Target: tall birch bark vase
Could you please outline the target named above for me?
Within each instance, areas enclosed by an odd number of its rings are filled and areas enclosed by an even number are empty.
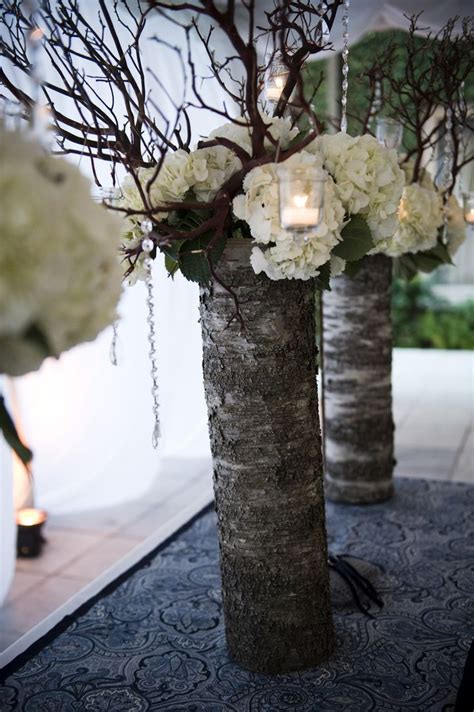
[[[273,281],[262,275],[256,276],[250,265],[250,240],[231,239],[218,266],[220,279],[232,288],[239,301],[245,327],[234,318],[235,304],[232,295],[216,282],[201,290],[201,319],[203,338],[203,368],[214,469],[214,489],[220,542],[223,603],[228,651],[233,660],[248,669],[271,674],[313,667],[330,657],[333,647],[333,630],[330,605],[320,432],[317,404],[315,361],[314,284],[301,281]]]
[[[361,266],[354,278],[342,275],[331,281],[331,291],[323,293],[323,346],[325,489],[327,498],[335,501],[359,504],[368,504],[384,501],[393,495],[394,434],[391,379],[392,367],[392,333],[390,309],[392,260],[382,255],[364,257]]]

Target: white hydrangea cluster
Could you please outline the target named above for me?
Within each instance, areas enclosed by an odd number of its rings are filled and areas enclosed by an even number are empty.
[[[443,224],[443,200],[436,188],[432,178],[427,170],[423,170],[417,182],[413,182],[413,174],[414,162],[410,161],[403,165],[406,181],[398,211],[399,226],[393,237],[380,241],[377,245],[377,251],[392,257],[399,257],[405,254],[427,251],[436,247],[440,229]],[[447,235],[447,249],[451,256],[455,254],[466,237],[466,229],[462,209],[454,195],[449,198],[447,205],[448,224]]]
[[[282,150],[286,149],[293,138],[297,136],[299,132],[298,128],[292,125],[291,119],[287,118],[270,117],[262,112],[262,117],[267,125],[269,134],[273,138],[275,142],[279,142]],[[252,149],[250,129],[248,125],[231,122],[224,125],[212,131],[208,139],[225,138],[239,145],[250,154]],[[266,150],[269,151],[275,146],[268,137],[264,144]]]
[[[138,175],[141,188],[147,197],[150,205],[157,206],[171,202],[182,202],[191,189],[198,201],[207,202],[213,199],[220,188],[242,167],[242,163],[233,150],[221,145],[211,147],[202,148],[187,152],[182,149],[166,154],[159,171],[154,167],[140,169]],[[251,152],[251,136],[249,127],[243,124],[230,122],[212,131],[209,140],[220,137],[229,139],[248,152]],[[298,132],[298,128],[292,128],[290,119],[265,117],[271,135],[284,149]],[[141,192],[132,176],[127,176],[122,183],[122,206],[139,211],[144,208]],[[138,216],[126,221],[123,237],[131,248],[136,247],[142,239],[140,227],[141,218]],[[132,284],[141,279],[145,279],[146,272],[143,267],[144,256],[140,256],[129,279]],[[167,220],[168,210],[154,214],[158,219]],[[271,142],[267,140],[267,149],[271,149]]]
[[[307,165],[318,168],[321,172],[321,177],[326,177],[323,219],[318,227],[307,236],[285,230],[280,225],[279,210],[278,183],[275,164],[267,164],[252,170],[246,177],[243,184],[244,194],[236,197],[233,203],[234,216],[243,220],[249,225],[251,234],[257,244],[253,247],[251,261],[254,270],[257,274],[263,272],[271,279],[309,279],[318,275],[321,267],[331,259],[331,251],[341,238],[340,231],[343,227],[345,210],[337,195],[336,187],[332,178],[322,169],[322,156],[301,151],[288,159],[287,165]],[[333,268],[340,270],[343,265],[339,261]]]
[[[333,178],[337,187],[337,194],[349,216],[360,214],[366,219],[371,231],[373,241],[377,244],[393,235],[398,227],[397,213],[405,181],[404,172],[399,168],[396,151],[381,146],[374,137],[367,135],[353,137],[343,133],[332,135],[325,135],[317,138],[305,150],[322,153],[325,168]]]
[[[147,195],[151,206],[157,206],[171,202],[180,202],[191,189],[198,200],[205,202],[211,200],[226,181],[242,167],[241,161],[231,149],[220,145],[214,147],[200,148],[187,152],[182,149],[167,153],[158,172],[154,167],[140,169],[138,176],[143,192]],[[209,140],[220,137],[229,139],[247,151],[251,151],[251,140],[248,126],[230,122],[210,133]],[[287,119],[267,117],[270,133],[276,140],[280,140],[284,149],[299,130],[291,127],[291,121]],[[123,201],[124,206],[137,210],[142,210],[144,206],[140,191],[132,177],[127,175],[122,185]],[[157,214],[166,219],[167,211]]]
[[[448,223],[447,230],[447,248],[451,257],[454,257],[460,247],[466,238],[467,233],[463,210],[454,195],[451,195],[448,201],[447,206]]]
[[[404,188],[398,212],[399,225],[397,230],[393,236],[385,240],[380,241],[377,245],[377,251],[392,257],[397,257],[407,253],[414,253],[432,249],[437,243],[439,229],[443,223],[443,203],[441,197],[434,188],[426,187],[418,183],[412,183]]]
[[[17,376],[37,369],[49,354],[58,357],[62,352],[82,342],[92,340],[116,318],[116,307],[122,290],[122,273],[118,257],[121,221],[91,198],[89,181],[71,164],[61,159],[44,156],[40,148],[23,134],[0,129],[0,373]]]

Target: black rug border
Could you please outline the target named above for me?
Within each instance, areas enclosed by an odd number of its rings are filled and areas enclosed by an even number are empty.
[[[74,613],[67,615],[62,619],[50,630],[33,643],[29,647],[0,669],[0,684],[5,684],[7,678],[19,669],[53,640],[66,630],[73,622],[86,613],[101,599],[112,593],[115,589],[136,572],[143,567],[199,519],[214,510],[214,500],[206,505],[150,552],[145,555],[136,563],[107,585],[91,598],[80,606]]]

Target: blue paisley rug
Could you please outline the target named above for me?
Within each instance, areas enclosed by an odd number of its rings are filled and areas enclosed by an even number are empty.
[[[0,692],[0,710],[28,712],[145,712],[152,709],[170,712],[385,712],[416,710],[452,710],[470,643],[474,636],[474,487],[440,482],[398,480],[396,497],[389,503],[367,507],[328,505],[328,524],[331,552],[344,552],[368,562],[359,564],[382,595],[386,606],[371,619],[358,611],[342,582],[334,581],[333,598],[337,645],[332,661],[316,669],[274,677],[247,672],[229,661],[226,654],[219,588],[218,547],[214,515],[209,509],[123,579],[68,622],[38,649],[9,670]]]

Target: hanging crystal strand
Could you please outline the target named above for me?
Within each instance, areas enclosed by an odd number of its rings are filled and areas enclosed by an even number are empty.
[[[379,113],[382,107],[382,87],[380,79],[376,78],[375,80],[374,95],[373,101],[370,108],[370,113],[368,125],[368,128],[372,130],[375,118]]]
[[[27,0],[26,5],[31,25],[26,38],[30,63],[31,96],[33,101],[30,124],[32,133],[36,139],[48,153],[51,148],[51,136],[50,132],[51,124],[51,111],[49,106],[42,101],[43,69],[41,65],[44,31],[40,24],[39,17],[40,5],[37,0]]]
[[[448,204],[449,196],[449,192],[452,186],[453,150],[453,144],[452,135],[453,123],[452,110],[449,106],[446,108],[445,131],[445,136],[441,166],[435,181],[436,186],[442,194],[443,200],[443,227],[442,240],[445,245],[447,242],[447,236],[449,217]]]
[[[155,449],[157,448],[160,436],[159,401],[158,369],[157,364],[156,337],[154,311],[154,302],[152,272],[153,260],[150,255],[154,247],[154,241],[149,237],[153,227],[151,220],[146,219],[141,223],[141,227],[144,237],[142,241],[142,249],[146,256],[143,263],[146,274],[145,283],[147,291],[147,297],[146,301],[148,310],[147,321],[148,327],[149,355],[151,367],[152,387],[151,391],[153,402],[154,427],[152,437],[152,444]]]
[[[109,354],[111,364],[114,366],[118,366],[118,358],[117,354],[118,344],[118,321],[115,321],[112,326],[113,331]]]
[[[109,188],[102,188],[100,194],[101,200],[104,205],[114,207],[118,205],[122,196],[120,189],[115,187]],[[119,342],[118,331],[119,319],[115,320],[112,326],[113,330],[109,353],[110,362],[114,366],[118,366],[118,348]]]
[[[350,0],[344,0],[344,9],[342,17],[343,35],[343,47],[342,56],[343,62],[342,73],[343,77],[342,84],[341,109],[341,120],[340,129],[342,133],[347,133],[347,102],[348,82],[349,66],[348,61],[349,53],[348,38],[349,12]]]
[[[466,114],[465,87],[465,82],[463,81],[460,86],[459,91],[459,98],[458,109],[456,113],[456,129],[455,129],[457,138],[458,150],[464,150],[463,133],[464,118]],[[464,179],[463,170],[461,169],[458,175],[458,194],[463,197],[464,191]]]

